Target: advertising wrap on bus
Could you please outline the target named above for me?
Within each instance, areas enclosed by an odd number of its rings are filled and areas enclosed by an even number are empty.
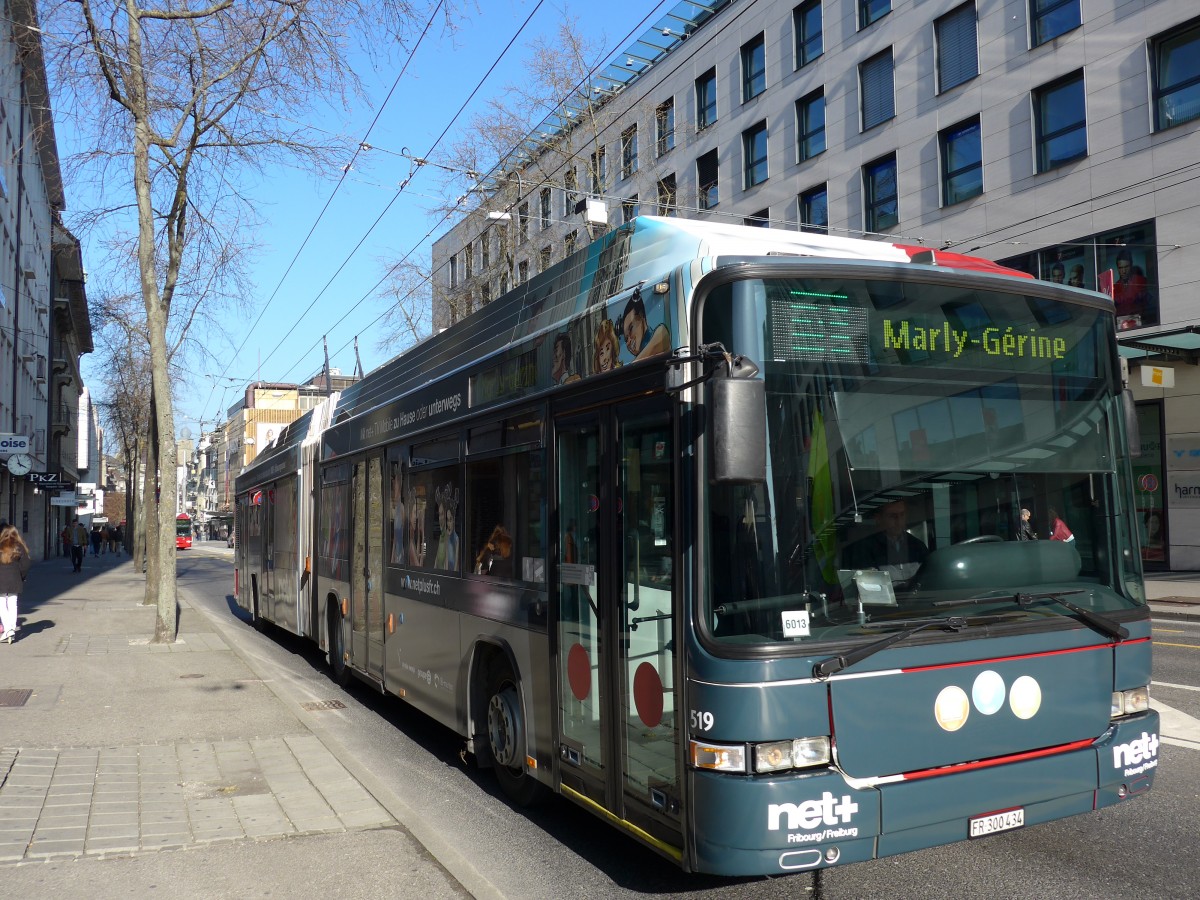
[[[410,703],[463,737],[466,751],[517,805],[556,791],[685,869],[733,876],[777,874],[855,862],[1026,828],[1131,800],[1149,790],[1158,767],[1159,717],[1149,706],[1151,642],[1111,299],[1013,274],[985,260],[815,234],[638,217],[392,361],[293,424],[237,478],[237,601],[252,615],[319,644],[338,683],[355,676]]]

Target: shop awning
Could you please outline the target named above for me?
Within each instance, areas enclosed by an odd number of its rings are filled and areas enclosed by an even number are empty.
[[[1153,356],[1160,356],[1193,364],[1200,362],[1200,325],[1189,325],[1151,333],[1140,330],[1136,333],[1118,334],[1119,351],[1121,356],[1127,359],[1142,359]]]

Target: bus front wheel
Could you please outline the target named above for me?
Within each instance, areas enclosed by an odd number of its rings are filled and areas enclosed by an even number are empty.
[[[345,659],[343,622],[339,604],[334,599],[329,602],[327,608],[328,653],[329,665],[332,680],[342,688],[348,684],[350,674]]]
[[[524,769],[525,727],[517,683],[507,665],[493,667],[487,690],[487,734],[495,772],[502,792],[516,805],[526,807],[536,804],[546,793],[545,787]]]

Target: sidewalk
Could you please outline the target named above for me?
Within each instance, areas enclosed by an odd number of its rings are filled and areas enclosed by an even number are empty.
[[[0,644],[0,875],[8,895],[46,896],[49,879],[44,864],[98,861],[164,850],[207,850],[206,870],[247,842],[338,834],[351,839],[344,851],[339,841],[333,859],[352,859],[349,850],[381,841],[365,833],[388,828],[386,865],[373,861],[375,876],[397,867],[403,872],[403,883],[421,897],[471,896],[354,777],[213,628],[205,616],[181,598],[179,635],[175,645],[152,645],[155,610],[141,605],[144,582],[127,557],[86,557],[82,574],[72,573],[67,559],[58,558],[35,564],[20,602],[20,630],[13,645]],[[304,893],[313,886],[306,876],[293,874],[282,862],[278,878],[306,878],[293,884],[254,883],[255,892]],[[227,883],[228,894],[212,885],[173,891],[175,896],[246,896],[249,884]],[[66,876],[66,884],[85,889],[86,893],[55,892],[58,897],[107,895],[102,881]],[[123,880],[123,896],[134,886]]]
[[[1147,599],[1155,617],[1200,621],[1200,572],[1163,572],[1161,573],[1148,573],[1145,577]]]

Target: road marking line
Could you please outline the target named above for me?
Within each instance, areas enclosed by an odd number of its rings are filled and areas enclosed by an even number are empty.
[[[1200,749],[1200,720],[1156,700],[1151,703],[1153,709],[1159,712],[1162,738],[1178,745],[1196,749]]]
[[[1200,649],[1200,645],[1167,642],[1161,641],[1154,641],[1155,646],[1166,646],[1197,649]]]
[[[1152,681],[1150,685],[1176,689],[1200,692],[1200,686]]]

